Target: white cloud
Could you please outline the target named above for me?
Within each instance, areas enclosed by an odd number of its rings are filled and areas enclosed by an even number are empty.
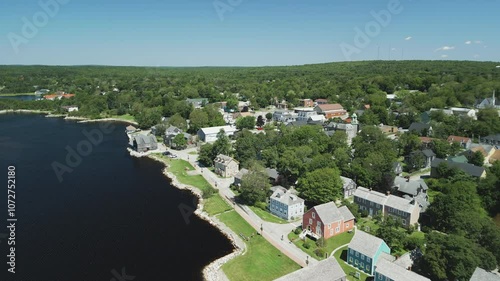
[[[408,41],[412,39],[412,38],[413,37],[409,36],[404,39],[407,41]]]
[[[441,55],[441,58],[448,58],[448,55]]]
[[[392,48],[391,51],[396,51],[397,49],[396,48]]]
[[[483,42],[479,40],[474,41],[475,44],[483,44]]]
[[[444,46],[442,47],[441,47],[435,50],[435,52],[440,51],[446,51],[453,50],[456,48],[453,46]]]
[[[472,44],[472,41],[468,40],[470,41],[466,41],[465,44],[469,45]]]

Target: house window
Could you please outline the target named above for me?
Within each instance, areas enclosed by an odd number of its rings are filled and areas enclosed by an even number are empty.
[[[309,224],[311,225],[313,222],[311,218],[309,218]]]
[[[370,269],[369,265],[367,263],[366,267],[366,271],[369,271]]]
[[[356,257],[359,257],[359,253],[357,251],[355,254]]]
[[[312,212],[312,218],[315,218],[315,214],[316,213]]]
[[[353,261],[352,257],[349,258],[349,263],[352,263]]]
[[[328,229],[332,228],[331,227],[331,224],[328,224]]]
[[[406,225],[406,221],[407,220],[403,219],[402,222],[405,226]]]
[[[333,229],[330,229],[330,235],[333,235]]]
[[[321,227],[321,222],[319,221],[317,221],[317,227]]]
[[[340,227],[338,226],[335,230],[336,233],[340,232]]]
[[[349,223],[346,223],[346,227],[345,225],[346,228],[349,227]]]
[[[365,257],[362,253],[361,255],[361,260],[364,260],[364,256]]]
[[[370,257],[366,257],[367,262],[371,262],[371,258]]]

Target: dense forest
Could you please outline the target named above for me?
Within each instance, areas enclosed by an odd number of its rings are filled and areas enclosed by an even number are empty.
[[[443,108],[449,106],[472,106],[479,99],[491,97],[493,90],[500,89],[500,69],[495,62],[448,61],[366,61],[280,67],[251,67],[247,68],[225,67],[178,68],[158,67],[59,66],[0,66],[0,94],[13,93],[31,93],[38,89],[48,89],[52,92],[63,91],[76,94],[76,98],[59,102],[29,102],[19,103],[4,100],[0,101],[0,109],[13,108],[32,108],[58,110],[61,105],[74,104],[80,107],[79,115],[97,118],[102,116],[131,114],[148,125],[160,116],[171,116],[178,113],[187,119],[193,109],[184,102],[186,98],[208,98],[210,102],[226,101],[232,105],[238,100],[250,101],[254,108],[263,108],[283,100],[295,106],[300,98],[327,98],[331,103],[340,102],[350,113],[366,104],[372,104],[371,108],[363,121],[367,124],[382,123],[400,125],[386,110],[391,106],[386,99],[386,94],[397,93],[405,106],[397,109],[411,117],[432,107]]]

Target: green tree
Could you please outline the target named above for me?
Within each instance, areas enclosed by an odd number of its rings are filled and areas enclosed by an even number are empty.
[[[247,129],[251,130],[255,128],[255,122],[256,124],[255,117],[251,116],[247,116],[245,117],[241,117],[236,120],[236,126],[238,130]]]
[[[196,109],[191,112],[191,113],[189,117],[190,122],[189,125],[189,132],[194,134],[198,132],[201,128],[208,127],[209,125],[208,114],[202,110],[200,109]]]
[[[342,186],[343,186],[339,171],[333,168],[323,168],[305,174],[305,176],[300,178],[298,183],[297,188],[303,198],[315,205],[337,200],[338,199],[342,198]]]
[[[168,119],[167,123],[172,126],[176,127],[184,131],[187,129],[187,123],[186,121],[180,114],[176,113]]]
[[[468,162],[471,164],[478,166],[482,166],[484,165],[484,161],[485,157],[484,156],[480,151],[476,151],[476,152],[471,153],[469,157],[468,158]]]
[[[187,143],[187,141],[184,136],[183,134],[177,134],[172,141],[174,145],[174,147],[178,149],[182,149],[186,147]]]
[[[269,112],[265,114],[265,116],[268,122],[272,120],[273,114]]]
[[[235,151],[235,157],[240,163],[240,167],[247,167],[249,161],[257,159],[257,156],[259,148],[259,141],[258,136],[252,133],[246,129],[238,133],[236,141],[234,145]]]
[[[214,148],[213,144],[208,143],[201,146],[198,159],[199,163],[206,167],[212,167],[213,165],[213,160],[215,159],[216,155],[215,153],[214,155]]]
[[[241,193],[238,198],[244,203],[252,206],[259,202],[265,202],[271,187],[270,183],[269,183],[267,174],[265,170],[262,166],[254,165],[249,169],[249,173],[245,174],[242,178],[241,185],[240,189]]]
[[[231,143],[229,137],[228,137],[223,129],[221,129],[217,134],[217,140],[214,142],[213,147],[213,151],[214,159],[217,155],[221,154],[224,155],[231,156]]]

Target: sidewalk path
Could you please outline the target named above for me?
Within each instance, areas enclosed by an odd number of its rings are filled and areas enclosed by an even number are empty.
[[[278,224],[264,221],[254,213],[251,209],[244,205],[236,204],[235,201],[235,195],[229,187],[234,182],[234,178],[220,178],[208,169],[199,167],[197,161],[197,155],[188,154],[191,152],[197,152],[197,148],[192,148],[186,150],[178,151],[174,150],[170,150],[172,153],[177,155],[179,159],[182,159],[187,161],[211,184],[217,189],[219,190],[219,194],[230,204],[235,208],[235,209],[253,228],[260,233],[262,226],[263,232],[263,237],[274,246],[301,266],[305,268],[307,259],[311,265],[317,263],[317,260],[313,257],[309,256],[288,240],[288,234],[300,224],[300,222],[296,223]],[[284,240],[280,240],[282,236]]]

